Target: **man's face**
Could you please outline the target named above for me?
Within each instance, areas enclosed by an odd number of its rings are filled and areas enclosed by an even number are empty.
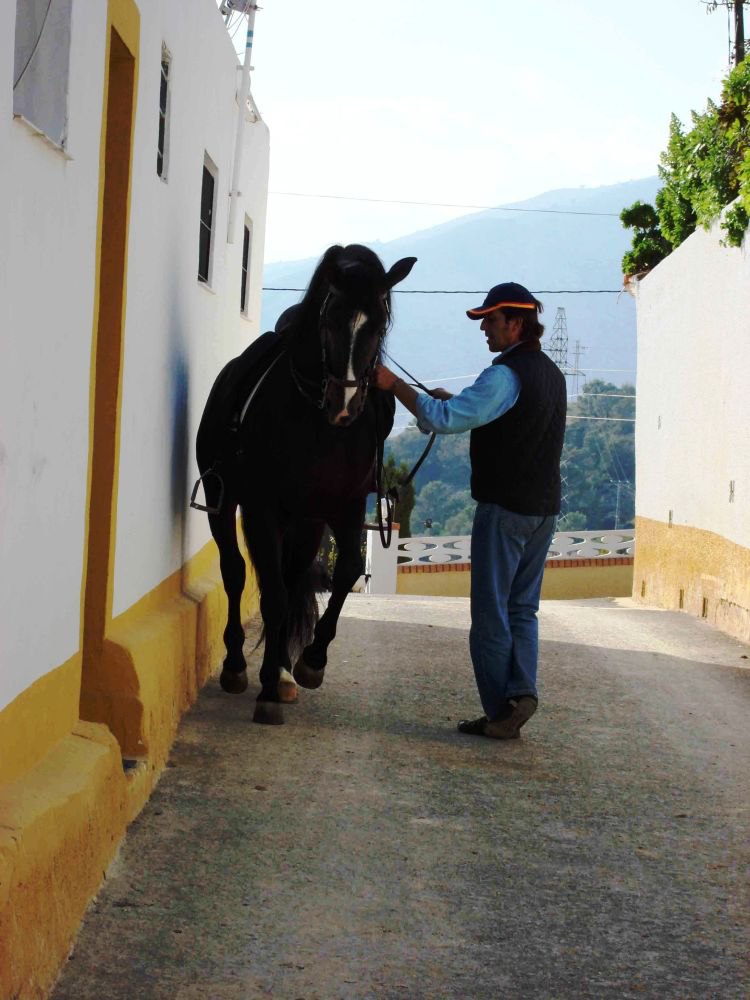
[[[520,338],[522,323],[518,317],[507,320],[500,309],[487,315],[482,319],[480,328],[486,336],[488,348],[491,353],[501,352],[516,343]]]

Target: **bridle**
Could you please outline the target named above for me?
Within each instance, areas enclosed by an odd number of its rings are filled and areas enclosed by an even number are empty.
[[[322,376],[319,380],[302,375],[296,367],[291,352],[289,354],[289,367],[294,384],[302,396],[321,411],[325,406],[329,385],[333,384],[342,388],[356,388],[361,391],[363,407],[367,396],[375,367],[379,360],[382,342],[386,331],[385,321],[378,335],[378,346],[371,360],[357,379],[346,379],[338,377],[331,369],[326,348],[325,335],[327,328],[327,315],[331,299],[336,294],[334,289],[330,288],[323,301],[319,315],[320,351]],[[316,389],[320,396],[314,395]]]

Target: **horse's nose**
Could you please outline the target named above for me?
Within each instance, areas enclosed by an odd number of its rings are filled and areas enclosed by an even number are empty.
[[[353,421],[354,417],[346,407],[333,417],[332,423],[336,426],[345,426],[349,424]]]

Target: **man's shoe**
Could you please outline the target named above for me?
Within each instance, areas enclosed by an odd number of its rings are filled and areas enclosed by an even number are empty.
[[[507,740],[519,738],[521,727],[533,716],[537,708],[537,700],[530,696],[522,696],[517,699],[511,699],[512,710],[506,718],[487,721],[482,734],[491,738]]]
[[[458,723],[457,728],[460,733],[471,735],[485,735],[485,728],[489,722],[486,716],[481,717],[473,720],[463,720]]]

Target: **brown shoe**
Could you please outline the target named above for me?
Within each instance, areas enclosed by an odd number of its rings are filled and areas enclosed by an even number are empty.
[[[457,728],[459,732],[468,735],[485,735],[485,728],[489,721],[485,715],[479,718],[471,720],[463,720],[459,721]]]
[[[530,696],[522,696],[511,701],[512,711],[506,718],[489,721],[484,728],[484,735],[491,738],[508,740],[519,738],[521,727],[533,716],[537,708],[537,700]]]

